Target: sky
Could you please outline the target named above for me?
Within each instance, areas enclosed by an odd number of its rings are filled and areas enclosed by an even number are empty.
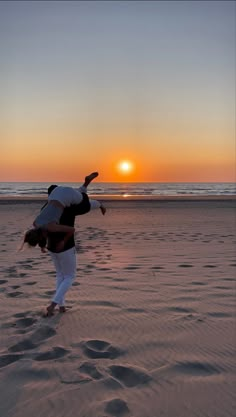
[[[95,1],[0,1],[0,181],[81,181],[85,174],[95,170],[100,172],[99,181],[178,182],[235,182],[235,77],[236,71],[235,16],[236,3],[231,1]]]

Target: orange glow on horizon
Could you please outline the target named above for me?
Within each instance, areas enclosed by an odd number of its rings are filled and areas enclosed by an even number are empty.
[[[90,163],[79,163],[66,161],[62,164],[55,160],[52,164],[34,158],[30,161],[25,159],[12,161],[8,160],[0,161],[0,182],[10,181],[31,182],[82,182],[85,175],[95,170],[99,171],[99,176],[95,182],[235,182],[236,178],[235,167],[235,163],[224,163],[216,164],[212,163],[178,164],[175,162],[171,163],[167,163],[163,161],[160,164],[146,161],[135,163],[135,170],[128,172],[124,172],[117,169],[117,163],[98,161],[90,161]]]
[[[0,181],[39,182],[82,182],[86,174],[98,170],[99,176],[95,182],[234,182],[236,178],[235,173],[235,153],[221,144],[214,148],[210,145],[200,146],[194,142],[180,146],[180,140],[176,140],[175,144],[169,145],[167,138],[164,136],[151,143],[143,138],[136,143],[127,136],[113,135],[113,140],[110,144],[106,135],[97,137],[96,140],[81,133],[82,140],[78,140],[73,132],[62,133],[57,135],[44,132],[29,132],[23,137],[22,133],[15,137],[9,137],[3,142],[0,157]]]

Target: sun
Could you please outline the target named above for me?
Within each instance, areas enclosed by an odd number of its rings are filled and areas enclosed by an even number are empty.
[[[121,160],[123,161],[119,161],[119,163],[117,165],[118,170],[121,174],[126,175],[131,174],[133,172],[134,168],[134,163],[129,160]]]

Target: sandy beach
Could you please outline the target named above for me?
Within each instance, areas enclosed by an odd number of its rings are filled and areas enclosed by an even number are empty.
[[[40,249],[26,249],[22,252],[17,252],[23,233],[32,223],[42,204],[40,200],[14,200],[0,199],[0,239],[1,243],[0,284],[1,335],[0,340],[0,417],[160,417],[233,417],[236,409],[235,392],[235,350],[236,341],[235,324],[236,268],[235,199],[172,199],[132,201],[106,201],[108,211],[104,217],[97,211],[76,218],[77,278],[67,296],[67,314],[56,313],[52,318],[43,318],[42,313],[54,293],[55,273],[49,254],[41,254]]]

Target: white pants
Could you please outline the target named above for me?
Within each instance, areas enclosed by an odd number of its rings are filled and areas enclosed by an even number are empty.
[[[51,193],[48,197],[48,201],[55,200],[61,203],[64,207],[68,207],[71,205],[75,204],[79,204],[82,202],[83,198],[82,192],[88,193],[87,192],[87,187],[83,186],[76,188],[69,187],[57,186]],[[99,204],[96,208],[100,206],[100,203],[97,202],[96,204]],[[90,202],[93,201],[93,205],[95,200],[90,200]]]
[[[71,286],[75,278],[76,274],[76,251],[74,247],[66,251],[60,253],[56,253],[50,252],[50,254],[56,270],[56,281],[57,279],[56,287],[56,291],[52,300],[52,301],[56,303],[60,306],[64,306],[65,302],[65,295],[68,290]]]

